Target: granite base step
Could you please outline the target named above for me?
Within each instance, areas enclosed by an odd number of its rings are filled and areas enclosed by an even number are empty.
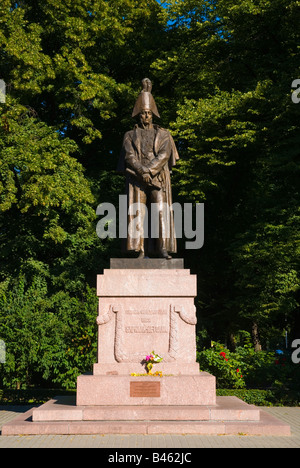
[[[67,397],[58,397],[37,408],[33,408],[27,412],[17,416],[14,420],[2,426],[2,435],[74,434],[196,434],[267,435],[290,436],[290,426],[265,412],[252,405],[249,405],[235,397],[217,397],[217,404],[213,406],[194,407],[174,407],[160,406],[144,407],[138,406],[84,407],[76,406],[73,400]]]
[[[53,399],[33,410],[32,421],[64,421],[68,420],[73,421],[77,420],[90,421],[115,421],[113,420],[127,421],[131,420],[136,421],[146,420],[153,421],[163,420],[172,421],[192,421],[247,420],[258,421],[260,418],[260,412],[258,408],[253,405],[249,405],[236,397],[217,397],[217,405],[193,405],[189,406],[179,405],[167,405],[161,406],[151,405],[87,406],[76,406],[74,397],[65,396]]]

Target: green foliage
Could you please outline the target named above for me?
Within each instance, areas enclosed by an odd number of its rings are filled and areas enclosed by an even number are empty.
[[[58,389],[51,388],[51,389],[32,388],[28,389],[20,389],[16,390],[11,388],[7,389],[0,389],[0,405],[40,405],[52,399],[58,395]],[[72,396],[76,398],[75,390],[69,390],[59,389],[59,395]]]
[[[200,370],[208,372],[216,376],[217,382],[217,388],[271,388],[279,394],[290,390],[299,391],[300,368],[292,362],[291,357],[288,353],[277,354],[273,351],[255,351],[248,335],[244,344],[236,347],[235,352],[231,351],[218,342],[212,342],[212,347],[197,352],[197,359],[200,364]]]
[[[199,361],[201,370],[206,371],[214,375],[217,380],[217,388],[245,388],[245,378],[241,360],[235,354],[231,352],[219,343],[213,342],[213,347],[209,349],[204,350],[197,353],[197,360]]]
[[[247,403],[258,406],[300,406],[300,392],[290,391],[284,391],[284,392],[272,389],[265,390],[259,389],[217,389],[217,396],[235,396],[241,399]]]
[[[7,387],[24,388],[32,384],[45,385],[50,382],[66,388],[73,388],[76,384],[76,378],[79,374],[90,370],[95,359],[96,349],[96,331],[95,326],[96,304],[94,292],[87,290],[80,301],[62,291],[52,295],[48,294],[47,281],[42,277],[35,277],[31,284],[26,285],[24,279],[20,278],[16,283],[7,281],[1,285],[0,300],[0,335],[6,346],[6,362],[0,367],[0,378],[1,386]]]
[[[109,240],[100,241],[96,234],[96,206],[101,201],[113,201],[117,205],[117,196],[124,188],[115,172],[123,134],[131,123],[128,111],[135,97],[142,75],[146,74],[164,30],[165,13],[155,0],[147,0],[147,8],[137,0],[76,0],[62,2],[58,0],[39,2],[28,0],[16,3],[9,0],[2,0],[0,8],[0,78],[6,82],[6,102],[0,104],[0,270],[1,291],[0,334],[7,346],[7,362],[1,369],[2,385],[23,387],[47,382],[66,387],[74,386],[78,373],[89,370],[95,359],[95,321],[96,309],[95,286],[96,274],[102,272],[117,244]],[[149,31],[154,42],[152,48],[148,47]]]
[[[189,0],[169,2],[169,17],[173,24],[174,47],[161,55],[153,65],[158,76],[168,85],[174,84],[174,95],[178,101],[177,112],[171,127],[180,151],[181,160],[174,172],[177,194],[182,201],[205,202],[205,246],[197,256],[191,255],[189,260],[200,278],[199,297],[202,325],[207,327],[212,338],[223,338],[241,328],[250,330],[254,322],[261,332],[261,343],[266,346],[270,328],[277,329],[278,337],[284,328],[293,335],[299,333],[299,146],[300,138],[296,123],[299,109],[291,100],[291,83],[299,74],[299,29],[296,24],[300,17],[298,2],[290,0],[266,2],[243,0],[234,3],[227,0],[214,2]]]
[[[15,205],[23,213],[31,212],[39,216],[51,216],[51,208],[58,208],[67,213],[74,209],[79,209],[81,204],[93,201],[88,184],[83,175],[82,166],[69,155],[77,149],[74,142],[66,138],[60,138],[58,133],[43,123],[27,115],[26,108],[7,104],[7,112],[2,112],[2,119],[6,122],[6,126],[1,133],[1,180],[1,203],[0,207],[2,212],[9,210]]]
[[[118,195],[124,191],[124,179],[115,173],[124,132],[132,127],[131,112],[142,78],[149,75],[154,85],[153,92],[161,114],[161,126],[171,129],[181,157],[172,175],[174,202],[205,202],[205,245],[200,251],[184,251],[179,240],[179,255],[198,278],[198,323],[205,341],[232,341],[232,350],[240,330],[250,331],[255,323],[260,335],[254,338],[264,348],[277,346],[286,330],[290,341],[300,333],[299,297],[299,155],[298,106],[291,101],[291,82],[299,76],[299,3],[295,0],[217,0],[171,0],[163,6],[155,0],[70,0],[20,1],[2,0],[0,7],[0,77],[7,85],[6,103],[0,103],[0,279],[1,283],[0,338],[7,342],[8,360],[1,372],[2,384],[28,386],[40,380],[66,386],[74,385],[76,374],[91,365],[94,347],[95,279],[112,257],[121,255],[118,241],[97,239],[95,212],[97,204],[104,201],[118,204]],[[249,341],[233,351],[226,350],[227,361],[212,349],[200,350],[201,360],[218,374],[220,385],[268,385],[271,380],[293,382],[290,366],[274,366],[272,353],[255,353]],[[243,380],[236,375],[236,368],[242,369]]]

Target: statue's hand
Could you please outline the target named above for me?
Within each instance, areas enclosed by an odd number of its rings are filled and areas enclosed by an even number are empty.
[[[148,173],[144,173],[142,176],[143,182],[147,184],[151,184],[152,179],[150,174]]]

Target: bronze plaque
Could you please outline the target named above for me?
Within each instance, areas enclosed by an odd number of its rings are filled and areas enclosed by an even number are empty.
[[[130,382],[130,397],[160,397],[160,382],[143,382],[140,381],[136,382]]]

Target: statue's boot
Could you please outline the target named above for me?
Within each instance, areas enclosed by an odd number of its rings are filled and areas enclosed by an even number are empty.
[[[140,252],[138,258],[145,258],[145,254],[144,247],[141,247]]]
[[[173,257],[171,256],[170,256],[165,248],[162,248],[160,251],[160,257],[167,259],[171,259]]]

